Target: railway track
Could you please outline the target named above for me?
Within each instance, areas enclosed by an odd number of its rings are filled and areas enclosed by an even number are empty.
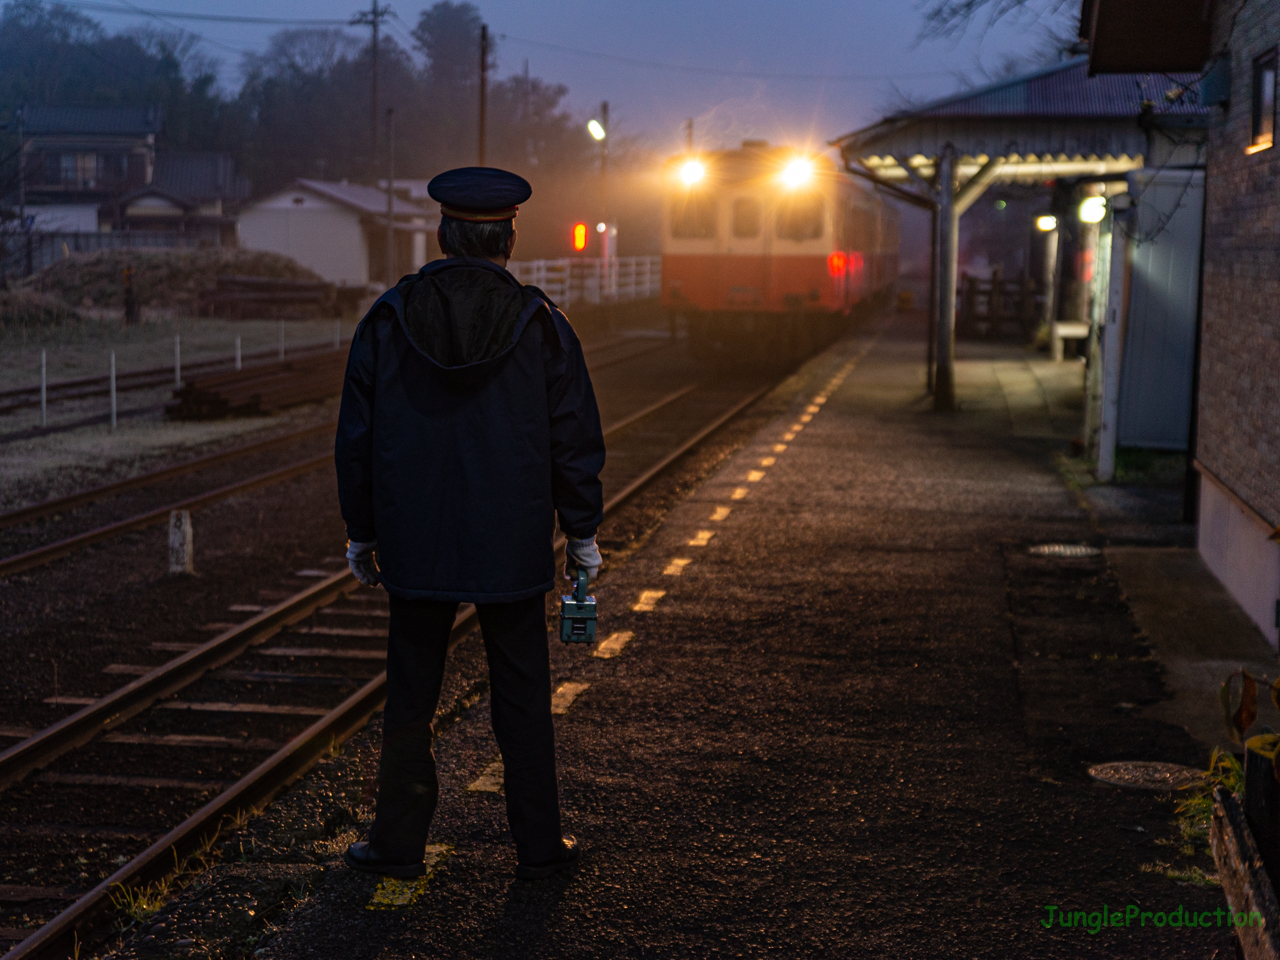
[[[331,454],[310,457],[187,497],[0,559],[0,578],[43,565],[87,546],[166,522],[172,510],[193,510],[326,466],[331,460]],[[0,514],[0,530],[71,511],[86,505],[211,468],[256,454],[272,451],[332,432],[337,423],[327,423],[146,473],[131,478]],[[591,369],[596,372],[671,348],[671,341],[661,340],[591,362]],[[593,348],[591,357],[635,342],[631,338],[622,337]]]
[[[102,376],[61,382],[49,385],[47,399],[48,405],[104,397],[109,394],[108,377]],[[54,424],[27,427],[0,433],[0,445],[55,434],[110,422],[110,413],[105,411]],[[588,358],[603,354],[611,354],[620,347],[630,346],[634,348],[609,357],[601,363],[620,362],[670,347],[669,341],[637,344],[637,338],[621,335],[586,346]],[[168,388],[173,382],[173,369],[169,367],[130,372],[117,377],[117,393]],[[39,386],[0,391],[0,416],[39,406]],[[234,368],[234,361],[220,359],[183,365],[184,373],[198,372],[204,374],[230,373]],[[154,415],[167,409],[169,402],[157,402],[117,411],[117,420],[125,420]],[[322,345],[291,350],[289,360],[304,361],[332,351],[332,347]],[[277,362],[275,351],[251,355],[255,359],[272,359],[256,366],[268,367]],[[244,372],[251,373],[255,366],[249,365]]]
[[[187,858],[207,849],[221,831],[262,807],[334,745],[361,728],[383,700],[386,609],[384,594],[363,590],[346,570],[329,574],[271,607],[238,610],[255,614],[242,623],[226,625],[210,640],[153,644],[154,654],[179,653],[161,664],[108,663],[103,674],[135,678],[102,698],[54,695],[46,704],[80,709],[40,731],[0,727],[0,734],[22,739],[0,755],[0,817],[20,825],[26,811],[54,809],[65,819],[78,802],[96,816],[94,799],[105,787],[126,796],[142,825],[101,828],[81,823],[65,827],[65,835],[88,837],[70,845],[101,864],[109,853],[122,849],[116,869],[11,950],[7,958],[64,957],[95,938],[114,917],[113,896],[160,880]],[[771,388],[757,383],[689,384],[614,420],[606,432],[621,465],[605,476],[608,517]],[[453,646],[475,627],[474,609],[464,605],[454,625]],[[38,849],[50,845],[49,830],[25,836],[10,843]],[[23,888],[30,902],[69,894]],[[168,809],[176,805],[182,815],[176,826]]]

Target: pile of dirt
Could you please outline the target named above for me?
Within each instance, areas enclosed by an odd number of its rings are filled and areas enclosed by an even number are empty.
[[[201,297],[215,290],[219,274],[323,282],[322,278],[289,257],[273,253],[232,248],[200,248],[156,250],[108,250],[70,256],[45,269],[22,283],[23,290],[55,295],[74,307],[124,307],[124,270],[130,266],[134,269],[133,285],[141,306],[165,309],[193,310]]]
[[[8,290],[0,289],[0,329],[19,327],[41,328],[69,320],[79,319],[79,314],[58,297],[28,289]]]

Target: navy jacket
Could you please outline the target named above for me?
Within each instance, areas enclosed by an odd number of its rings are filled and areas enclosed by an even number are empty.
[[[522,286],[503,268],[488,261],[458,258],[434,261],[383,294],[358,326],[348,360],[335,448],[340,504],[350,540],[377,543],[378,563],[386,590],[401,598],[505,603],[547,592],[555,582],[553,539],[556,514],[563,532],[577,539],[593,535],[604,516],[600,472],[606,454],[596,401],[580,343],[564,314],[537,288]]]

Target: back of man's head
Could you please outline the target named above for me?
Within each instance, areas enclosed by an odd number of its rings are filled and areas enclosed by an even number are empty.
[[[510,256],[514,229],[513,220],[509,219],[486,222],[471,222],[442,215],[437,237],[442,252],[448,257],[472,257],[505,262]]]

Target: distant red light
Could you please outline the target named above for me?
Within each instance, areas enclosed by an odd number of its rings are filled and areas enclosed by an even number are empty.
[[[573,226],[572,235],[572,246],[575,252],[581,252],[586,249],[588,238],[588,229],[586,223],[577,223]]]
[[[848,256],[842,251],[835,251],[829,255],[827,263],[829,274],[833,277],[839,277],[844,275],[848,266]]]

